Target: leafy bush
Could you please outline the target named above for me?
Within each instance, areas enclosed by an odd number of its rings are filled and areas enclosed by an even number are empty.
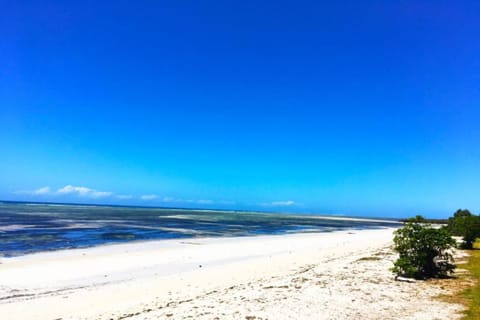
[[[423,218],[420,216],[411,219],[401,228],[395,231],[394,244],[394,249],[399,253],[399,257],[394,264],[393,272],[399,275],[421,279],[436,277],[444,277],[450,274],[454,269],[453,258],[450,252],[455,246],[455,241],[446,229],[437,229],[433,228],[428,224],[422,224]]]
[[[466,249],[472,249],[475,239],[480,237],[480,216],[475,215],[467,210],[462,210],[460,209],[455,212],[453,217],[449,218],[447,228],[452,235],[459,236],[463,237],[463,242],[462,247]]]
[[[447,227],[451,234],[457,236],[463,236],[466,227],[465,222],[467,218],[472,216],[472,214],[469,210],[459,209],[454,213],[453,217],[448,218],[448,225]]]

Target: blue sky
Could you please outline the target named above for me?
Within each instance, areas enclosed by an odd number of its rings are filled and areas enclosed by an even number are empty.
[[[0,199],[13,200],[103,203],[260,210],[402,217],[418,214],[434,217],[445,217],[461,206],[480,212],[480,42],[480,1],[206,1],[61,1],[0,1],[0,179]]]

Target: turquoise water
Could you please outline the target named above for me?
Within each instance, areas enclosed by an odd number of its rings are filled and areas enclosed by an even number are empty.
[[[175,209],[135,207],[79,205],[6,202],[0,202],[0,255],[12,256],[35,252],[72,248],[88,247],[104,244],[143,240],[206,237],[221,237],[263,235],[309,232],[328,232],[337,230],[354,229],[380,228],[400,225],[398,221],[368,221],[334,220],[312,215],[273,214],[269,213],[210,210]]]

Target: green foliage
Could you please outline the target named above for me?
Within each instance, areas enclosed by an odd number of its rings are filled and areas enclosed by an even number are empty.
[[[450,252],[455,246],[455,241],[445,229],[437,229],[433,228],[428,224],[422,224],[423,217],[418,216],[411,219],[401,228],[395,231],[394,244],[394,249],[399,253],[399,257],[394,264],[393,272],[402,275],[419,279],[438,277],[444,277],[450,274],[454,269],[453,258]]]
[[[465,218],[465,229],[463,235],[463,244],[462,246],[466,249],[473,249],[473,243],[474,243],[476,239],[480,237],[480,217],[478,216],[470,216]]]
[[[466,249],[472,249],[472,246],[476,238],[480,237],[480,216],[475,215],[467,210],[462,210],[460,209],[455,212],[453,217],[449,218],[447,228],[452,235],[459,236],[463,237],[463,242],[462,247]]]
[[[459,209],[454,213],[454,217],[456,218],[459,217],[463,217],[472,216],[472,213],[467,209]]]

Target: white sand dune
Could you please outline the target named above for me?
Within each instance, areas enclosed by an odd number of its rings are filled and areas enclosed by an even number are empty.
[[[144,242],[104,246],[86,249],[68,250],[3,259],[0,265],[0,319],[252,319],[456,319],[462,306],[442,302],[432,297],[446,292],[440,285],[396,282],[389,270],[394,257],[389,248],[393,229],[348,231],[327,233],[233,238],[217,238]]]

